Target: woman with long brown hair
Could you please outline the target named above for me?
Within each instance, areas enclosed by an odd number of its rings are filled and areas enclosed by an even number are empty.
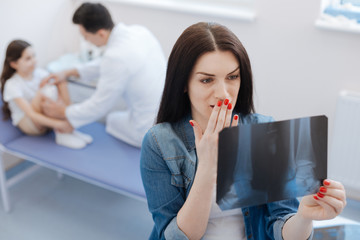
[[[141,156],[141,173],[149,208],[155,223],[150,239],[289,239],[293,240],[311,238],[312,230],[312,220],[330,219],[338,215],[346,205],[345,191],[341,183],[326,179],[317,194],[303,197],[300,203],[295,199],[273,202],[257,206],[221,211],[215,200],[218,154],[218,144],[219,132],[224,128],[241,124],[248,124],[272,121],[273,118],[254,113],[253,98],[253,82],[250,61],[245,49],[239,40],[227,27],[214,23],[197,23],[187,28],[181,35],[175,44],[169,58],[165,86],[156,125],[148,131],[143,141]]]

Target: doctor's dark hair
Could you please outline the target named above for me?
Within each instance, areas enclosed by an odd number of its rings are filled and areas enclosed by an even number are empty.
[[[77,24],[82,25],[87,32],[94,33],[101,29],[111,30],[114,26],[111,16],[109,12],[102,4],[98,3],[90,3],[86,2],[81,5],[75,12],[72,20],[74,24]]]
[[[200,22],[189,27],[183,32],[176,42],[169,57],[167,69],[164,89],[157,117],[156,123],[169,122],[176,122],[192,111],[188,94],[186,90],[188,85],[190,74],[196,62],[203,54],[217,50],[222,51],[228,51],[232,52],[239,62],[241,83],[236,104],[234,108],[235,112],[246,115],[255,111],[253,101],[253,80],[251,66],[247,52],[238,38],[226,27],[216,23],[212,23]]]
[[[6,120],[10,118],[10,111],[8,105],[8,103],[4,101],[4,89],[6,81],[12,77],[16,71],[15,69],[10,66],[11,61],[12,62],[16,62],[21,57],[23,53],[26,48],[31,46],[28,42],[21,40],[12,40],[14,41],[10,42],[7,48],[4,61],[2,73],[0,78],[1,84],[1,92],[3,104],[2,109],[4,116],[4,120]]]

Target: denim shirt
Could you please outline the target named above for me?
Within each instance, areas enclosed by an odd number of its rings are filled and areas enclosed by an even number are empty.
[[[149,239],[188,239],[186,235],[181,231],[177,225],[177,214],[185,202],[190,190],[195,176],[197,164],[197,159],[193,129],[189,123],[191,116],[189,115],[175,123],[161,123],[154,126],[148,131],[144,138],[141,151],[141,174],[148,202],[148,206],[153,218],[155,225]],[[282,229],[285,222],[296,213],[299,204],[297,199],[292,199],[255,206],[242,208],[245,225],[245,232],[248,239],[258,239],[262,240],[273,239],[282,239]],[[244,116],[240,116],[240,124],[246,124],[268,122],[273,121],[273,118],[257,114],[251,114]]]

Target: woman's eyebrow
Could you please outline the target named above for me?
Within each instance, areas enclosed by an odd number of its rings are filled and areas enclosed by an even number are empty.
[[[200,74],[208,76],[215,76],[215,74],[213,74],[202,72],[196,72],[196,74]],[[236,68],[236,69],[227,74],[228,75],[233,73],[239,69],[239,67]]]
[[[208,73],[202,72],[196,72],[196,74],[200,74],[210,76],[214,76],[216,75]]]
[[[239,67],[236,68],[236,69],[231,72],[226,75],[228,75],[233,73],[239,69]]]

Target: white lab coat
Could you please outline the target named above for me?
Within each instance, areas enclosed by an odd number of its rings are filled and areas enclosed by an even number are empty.
[[[164,54],[158,41],[148,29],[137,25],[127,26],[123,24],[118,24],[113,29],[108,41],[103,55],[100,61],[77,67],[77,69],[81,78],[90,80],[99,77],[99,80],[95,92],[90,98],[81,103],[69,106],[66,110],[66,117],[74,128],[76,128],[97,120],[107,114],[106,129],[108,133],[134,146],[141,146],[142,139],[146,132],[154,123],[163,89],[165,77],[166,65]],[[124,111],[114,111],[114,107],[122,98],[128,108]]]

